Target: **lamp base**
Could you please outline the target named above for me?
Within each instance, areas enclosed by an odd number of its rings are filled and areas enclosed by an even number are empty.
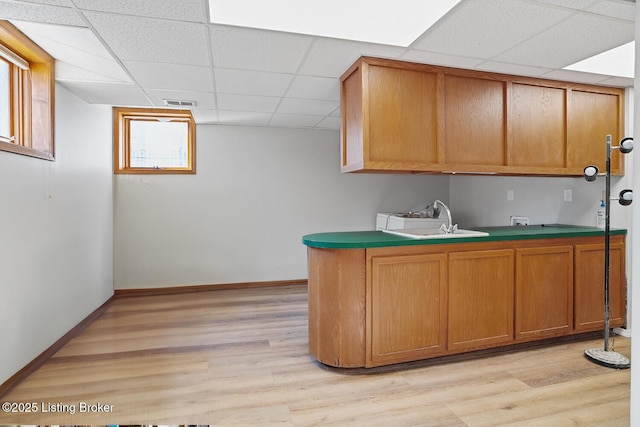
[[[607,367],[619,369],[625,369],[630,368],[630,363],[629,359],[622,355],[616,352],[612,351],[607,351],[603,349],[597,348],[593,348],[585,350],[585,356],[593,362],[601,365]]]

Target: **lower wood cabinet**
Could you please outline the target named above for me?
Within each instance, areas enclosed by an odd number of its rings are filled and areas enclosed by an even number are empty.
[[[603,329],[604,312],[604,251],[602,237],[588,237],[440,244],[359,249],[324,249],[309,247],[309,350],[314,358],[327,365],[339,367],[371,367],[424,359],[445,355]],[[611,242],[610,280],[611,327],[624,325],[626,315],[625,248],[623,235],[614,235]]]
[[[575,246],[575,331],[589,331],[602,329],[604,325],[604,244],[581,244]],[[621,326],[625,324],[626,308],[625,258],[624,243],[618,239],[611,241],[610,250],[610,287],[609,291],[610,309],[610,327]]]
[[[568,334],[573,331],[573,246],[552,246],[521,249],[516,249],[515,302],[515,339],[519,341],[535,339]]]
[[[370,343],[367,348],[367,361],[369,365],[377,365],[422,359],[446,352],[447,311],[446,254],[425,254],[404,256],[376,256],[371,259],[371,279],[367,289],[367,341]]]
[[[514,290],[514,250],[491,250],[449,253],[449,280],[448,285],[449,293],[448,316],[448,350],[470,349],[511,342],[513,338]]]

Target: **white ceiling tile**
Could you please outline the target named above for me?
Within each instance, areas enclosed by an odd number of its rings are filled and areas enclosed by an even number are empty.
[[[27,33],[31,39],[56,59],[59,63],[56,69],[56,77],[65,80],[74,80],[77,76],[79,81],[111,81],[131,83],[130,78],[95,36],[90,29],[86,28],[20,21],[15,24],[21,31]]]
[[[633,87],[634,85],[634,79],[632,78],[618,77],[611,77],[602,81],[601,84],[609,86],[624,87]]]
[[[197,108],[192,110],[192,114],[194,119],[197,124],[201,124],[218,123],[218,110],[202,109]]]
[[[555,80],[565,81],[578,83],[591,84],[600,84],[610,77],[597,74],[581,72],[577,71],[565,70],[560,69],[551,71],[543,75],[542,77]]]
[[[282,127],[307,128],[316,126],[325,117],[316,115],[290,114],[274,114],[270,122],[269,121],[269,126],[274,127]]]
[[[300,114],[326,116],[339,107],[339,101],[328,101],[292,98],[283,98],[277,110],[277,114]]]
[[[601,0],[537,0],[537,1],[551,5],[558,6],[570,9],[577,10],[584,10],[589,7]]]
[[[297,76],[293,81],[286,95],[292,98],[301,98],[338,101],[340,100],[340,79],[334,78],[307,76]]]
[[[314,43],[298,74],[305,75],[338,78],[361,56],[365,55],[392,58],[398,58],[406,49],[398,47],[356,42],[342,40],[323,38],[317,38]]]
[[[523,76],[537,77],[550,71],[550,68],[545,68],[513,64],[499,62],[487,61],[474,68],[484,71]]]
[[[451,55],[433,52],[429,52],[413,49],[406,51],[401,57],[402,60],[427,64],[461,68],[473,68],[482,62],[482,59]]]
[[[116,55],[123,61],[129,60],[210,66],[206,26],[201,24],[102,13],[98,12],[84,12],[88,19],[104,41],[108,44]]]
[[[484,0],[465,2],[449,14],[437,25],[427,31],[425,35],[410,47],[417,49],[474,58],[490,58],[504,51],[513,47],[570,16],[572,12],[549,7],[539,4],[515,0]]]
[[[325,118],[318,123],[315,127],[318,128],[327,129],[340,130],[341,122],[341,118],[337,117],[330,116]]]
[[[108,69],[104,69],[98,70],[94,69],[90,70],[76,66],[76,65],[61,61],[56,61],[55,68],[55,79],[58,81],[73,81],[90,83],[91,82],[99,83],[118,84],[126,83],[131,84],[134,82],[131,82],[125,74],[125,79],[112,77]]]
[[[218,124],[254,126],[267,126],[272,114],[267,113],[253,112],[248,112],[228,111],[220,110],[218,113]]]
[[[294,34],[271,31],[262,31],[254,29],[215,25],[211,25],[210,30],[212,45],[214,66],[222,68],[230,68],[287,73],[295,73],[299,67],[301,62],[313,39],[311,37]]]
[[[211,72],[208,67],[162,63],[130,61],[125,61],[124,65],[135,80],[139,84],[143,87],[150,89],[161,89],[200,92],[214,92],[213,82]]]
[[[139,106],[147,107],[152,105],[150,101],[138,87],[131,85],[101,84],[78,82],[61,82],[61,84],[67,88],[78,97],[89,103],[96,104]]]
[[[625,20],[634,21],[635,17],[635,3],[629,2],[612,1],[608,0],[597,3],[593,6],[586,9],[589,12]]]
[[[293,75],[289,74],[260,72],[252,71],[214,68],[217,93],[239,94],[263,96],[282,96],[293,79]]]
[[[64,7],[73,8],[74,6],[73,0],[16,0],[25,3],[33,3],[47,5],[60,6]]]
[[[147,90],[146,93],[152,101],[155,106],[165,108],[163,101],[164,99],[175,100],[196,101],[196,107],[193,109],[216,109],[215,97],[214,93],[210,92],[177,91],[174,90]]]
[[[340,130],[339,77],[362,55],[400,59],[415,62],[568,81],[624,87],[633,85],[633,80],[558,69],[567,64],[632,40],[635,2],[619,0],[464,0],[444,18],[420,37],[411,48],[407,48],[288,33],[209,24],[207,0],[0,0],[0,16],[9,18],[22,30],[56,58],[56,80],[87,102],[111,105],[162,106],[162,98],[194,100],[199,104],[192,111],[197,123],[327,129]]]
[[[561,68],[612,48],[617,47],[634,39],[634,23],[580,13],[573,16],[544,32],[495,57],[496,61],[553,68]]]
[[[221,110],[238,111],[273,113],[276,109],[281,99],[280,97],[260,96],[229,94],[219,93],[217,95],[218,105]]]
[[[107,1],[101,0],[73,0],[76,6],[81,9],[147,17],[204,23],[208,23],[208,14],[205,4],[202,0],[182,0],[178,1],[172,0],[111,0]]]
[[[86,24],[75,10],[65,7],[61,7],[28,3],[21,3],[9,1],[4,1],[0,0],[0,17],[4,20],[18,20],[57,24],[75,26],[86,26]]]

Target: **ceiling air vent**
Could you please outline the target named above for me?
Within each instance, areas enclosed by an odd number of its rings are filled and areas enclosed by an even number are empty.
[[[180,100],[173,100],[163,99],[163,102],[165,106],[172,107],[194,107],[197,105],[196,101]]]

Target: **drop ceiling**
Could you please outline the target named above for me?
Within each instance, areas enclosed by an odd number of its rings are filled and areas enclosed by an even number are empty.
[[[192,110],[197,123],[327,129],[340,129],[339,77],[361,54],[424,63],[560,80],[625,87],[634,85],[631,78],[564,70],[563,67],[634,40],[635,2],[627,0],[464,0],[407,47],[358,42],[346,40],[209,23],[209,3],[205,0],[0,0],[0,18],[9,20],[56,58],[56,81],[88,103],[122,106],[164,107],[163,99],[197,101]],[[402,0],[396,0],[393,6],[402,7]],[[352,21],[357,25],[358,15]]]

